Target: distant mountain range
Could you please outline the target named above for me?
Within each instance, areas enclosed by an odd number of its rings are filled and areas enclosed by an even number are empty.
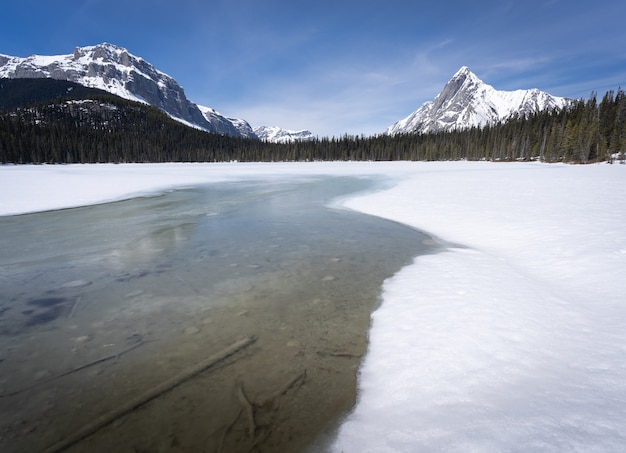
[[[274,126],[261,126],[253,129],[246,120],[234,118],[227,118],[212,108],[198,105],[189,100],[178,82],[141,58],[133,55],[123,48],[106,43],[93,46],[77,47],[72,54],[51,56],[32,55],[24,58],[0,55],[0,78],[23,79],[47,78],[70,81],[87,87],[100,89],[127,99],[142,102],[159,108],[175,119],[192,127],[228,136],[251,138],[270,142],[281,143],[315,139],[309,130],[293,131]],[[389,135],[446,131],[483,126],[503,121],[515,114],[523,115],[552,108],[562,108],[571,103],[571,99],[556,97],[537,89],[509,91],[499,91],[482,81],[464,65],[447,83],[441,92],[431,101],[425,103],[410,115],[389,127],[385,133]]]
[[[338,140],[307,140],[308,132],[291,132],[286,135],[278,128],[264,128],[256,131],[268,139],[289,141],[289,145],[277,145],[257,138],[249,139],[213,133],[174,119],[158,107],[134,100],[129,100],[100,89],[92,88],[70,81],[47,78],[0,78],[0,163],[24,164],[33,163],[168,162],[247,162],[365,160],[435,160],[482,159],[502,161],[529,160],[588,163],[604,160],[611,162],[617,157],[623,161],[623,146],[626,127],[626,96],[622,90],[607,92],[598,105],[596,98],[574,101],[568,108],[543,111],[526,118],[517,116],[489,127],[452,133],[379,135],[371,137],[345,136]],[[206,116],[219,115],[211,109],[203,109]]]
[[[515,114],[525,115],[536,112],[554,108],[562,108],[574,101],[570,99],[553,96],[537,89],[509,91],[499,91],[479,79],[468,67],[464,66],[449,80],[441,92],[431,101],[425,103],[409,116],[395,123],[386,130],[386,134],[393,135],[411,133],[421,133],[459,130],[474,127],[481,127],[503,121]]]
[[[314,140],[315,138],[311,132],[307,130],[296,131],[286,130],[276,126],[262,126],[260,127],[254,128],[254,132],[259,139],[270,142],[279,143],[286,143],[296,141]]]

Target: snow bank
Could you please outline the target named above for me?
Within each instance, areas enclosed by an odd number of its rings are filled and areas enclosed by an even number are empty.
[[[359,402],[340,428],[330,450],[339,452],[476,451],[622,451],[626,441],[626,279],[621,275],[626,267],[626,165],[568,166],[564,165],[468,163],[464,162],[418,163],[381,163],[84,165],[0,167],[0,215],[98,203],[208,182],[297,177],[308,175],[382,175],[400,181],[393,188],[343,201],[347,207],[409,224],[458,245],[441,254],[419,257],[384,284],[382,305],[373,315],[369,349],[359,374]]]
[[[349,207],[413,225],[464,246],[438,255],[421,257],[385,283],[382,306],[374,313],[369,349],[359,376],[359,403],[341,428],[332,450],[348,452],[469,451],[623,451],[626,439],[626,280],[622,275],[626,266],[626,166],[576,166],[525,164],[435,163],[418,165],[414,176],[388,191],[349,201]]]

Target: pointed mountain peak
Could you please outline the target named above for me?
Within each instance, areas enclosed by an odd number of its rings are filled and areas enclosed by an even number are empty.
[[[472,93],[477,91],[480,87],[484,86],[484,84],[475,74],[471,72],[467,66],[462,66],[446,84],[440,94],[434,99],[434,109],[436,110],[447,109],[452,104],[458,102],[459,99],[470,97]]]
[[[449,81],[448,84],[453,84],[457,86],[460,86],[467,82],[468,84],[478,85],[484,83],[466,66],[462,66],[453,76]]]
[[[552,96],[547,93],[536,90],[498,91],[478,78],[467,66],[462,66],[446,84],[441,92],[431,101],[425,103],[417,110],[407,117],[397,122],[386,130],[388,134],[411,133],[422,133],[444,131],[474,127],[479,127],[505,120],[514,114],[527,114],[554,107],[561,108],[569,104],[570,100]]]
[[[469,75],[473,75],[473,74],[469,68],[470,67],[464,66],[462,66],[454,75],[452,78],[455,79],[453,78],[465,77]]]

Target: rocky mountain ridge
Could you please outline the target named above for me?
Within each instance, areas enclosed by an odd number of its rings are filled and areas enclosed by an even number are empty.
[[[296,131],[283,129],[277,126],[261,126],[253,129],[254,132],[259,139],[270,142],[277,143],[288,143],[296,141],[303,141],[316,139],[311,132],[307,130]]]
[[[500,91],[485,83],[481,80],[464,65],[447,83],[441,92],[431,101],[426,102],[410,115],[392,125],[386,130],[386,134],[392,135],[408,133],[423,133],[447,131],[465,129],[473,127],[481,127],[503,121],[515,114],[525,115],[536,112],[554,108],[562,108],[572,103],[571,99],[553,96],[537,89],[508,91]]]
[[[187,98],[182,87],[170,76],[158,70],[151,64],[139,57],[133,55],[123,48],[107,43],[103,43],[94,46],[76,47],[71,55],[46,56],[32,55],[25,58],[0,55],[0,78],[48,78],[71,81],[88,87],[101,89],[124,98],[146,103],[158,107],[174,118],[193,127],[224,135],[250,137],[251,126],[243,120],[226,118],[210,108],[201,108]]]
[[[15,57],[0,55],[0,78],[48,78],[70,81],[89,87],[101,89],[124,98],[145,103],[159,108],[175,119],[189,126],[224,135],[264,140],[269,142],[282,143],[316,139],[309,130],[296,131],[284,129],[276,126],[262,126],[253,129],[246,120],[226,117],[212,108],[196,105],[187,98],[182,87],[172,78],[141,58],[133,55],[123,48],[106,43],[93,46],[76,47],[70,55]],[[536,89],[509,91],[500,91],[483,82],[464,65],[447,83],[441,92],[431,101],[425,103],[410,115],[387,128],[385,133],[390,135],[447,131],[478,127],[503,121],[516,114],[522,115],[553,108],[562,108],[570,104],[573,100],[554,96]]]

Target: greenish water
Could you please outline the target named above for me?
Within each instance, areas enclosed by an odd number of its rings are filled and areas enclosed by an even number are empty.
[[[39,451],[69,436],[90,421],[142,392],[156,386],[243,337],[254,335],[258,340],[217,367],[200,374],[74,445],[72,451],[264,451],[299,451],[327,429],[354,404],[357,366],[365,350],[369,315],[378,302],[381,283],[417,255],[437,250],[426,236],[406,226],[345,210],[326,207],[335,198],[373,187],[373,180],[322,177],[275,182],[253,181],[203,186],[98,206],[0,218],[0,395],[0,450],[5,451]],[[244,417],[238,388],[243,389],[254,411],[253,424]],[[55,379],[59,374],[130,349],[123,354]],[[295,376],[305,376],[285,389]]]

